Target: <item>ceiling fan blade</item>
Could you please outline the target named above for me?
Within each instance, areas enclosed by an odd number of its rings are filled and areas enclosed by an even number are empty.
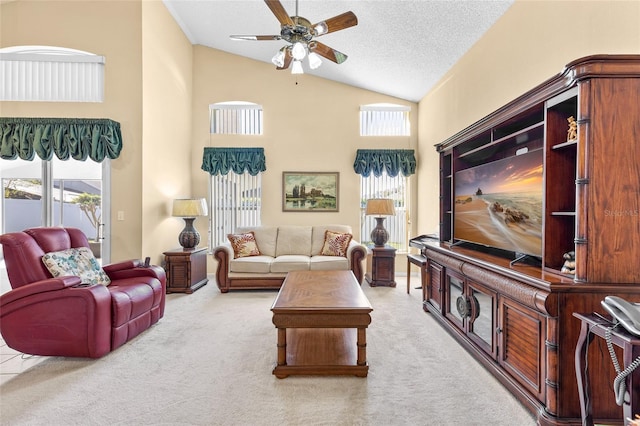
[[[315,42],[315,46],[312,51],[323,57],[332,61],[338,64],[342,63],[347,60],[347,55],[344,54],[324,44],[319,42]]]
[[[292,57],[290,49],[286,48],[287,49],[284,49],[285,56],[284,59],[284,63],[282,67],[276,67],[277,70],[283,70],[288,69],[292,61],[293,57]]]
[[[279,21],[281,25],[293,26],[294,24],[291,18],[288,14],[279,0],[265,0],[265,2],[269,8]]]
[[[342,14],[318,23],[313,25],[312,28],[315,36],[319,36],[351,27],[357,25],[358,21],[356,16],[353,12],[349,11]]]
[[[266,41],[280,40],[282,36],[278,35],[231,35],[230,38],[235,40]]]

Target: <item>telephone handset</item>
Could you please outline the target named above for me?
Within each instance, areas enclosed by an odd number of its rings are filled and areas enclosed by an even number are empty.
[[[617,296],[607,296],[601,303],[604,309],[611,314],[613,318],[619,322],[625,329],[636,336],[640,336],[640,304],[636,303],[631,303]]]

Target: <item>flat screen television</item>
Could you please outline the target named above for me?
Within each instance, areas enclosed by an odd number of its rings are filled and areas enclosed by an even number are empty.
[[[543,183],[543,149],[537,149],[523,154],[494,161],[459,171],[454,174],[454,240],[467,242],[513,252],[519,255],[542,257]]]

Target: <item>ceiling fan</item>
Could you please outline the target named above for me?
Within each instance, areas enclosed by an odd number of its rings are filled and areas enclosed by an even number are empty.
[[[310,68],[314,69],[320,66],[322,62],[320,56],[339,64],[343,63],[347,59],[347,55],[315,40],[315,38],[329,33],[334,32],[354,26],[358,23],[356,15],[350,11],[317,23],[313,24],[307,19],[298,15],[298,0],[295,4],[296,10],[294,16],[289,16],[279,0],[265,0],[266,4],[281,24],[281,30],[279,35],[233,35],[229,38],[236,40],[256,40],[260,41],[283,40],[290,43],[280,49],[272,59],[276,69],[281,70],[287,69],[292,64],[292,74],[303,74],[302,60],[307,56]]]

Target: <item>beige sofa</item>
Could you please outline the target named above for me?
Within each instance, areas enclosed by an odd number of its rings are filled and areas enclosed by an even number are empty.
[[[232,245],[228,242],[215,248],[214,256],[218,263],[216,271],[217,284],[222,294],[234,289],[279,289],[288,272],[296,270],[352,270],[358,282],[362,283],[367,247],[352,239],[346,251],[346,257],[321,255],[325,239],[325,231],[352,234],[351,227],[343,225],[323,225],[319,226],[268,226],[252,228],[238,228],[236,234],[252,232],[261,255],[235,258]]]

